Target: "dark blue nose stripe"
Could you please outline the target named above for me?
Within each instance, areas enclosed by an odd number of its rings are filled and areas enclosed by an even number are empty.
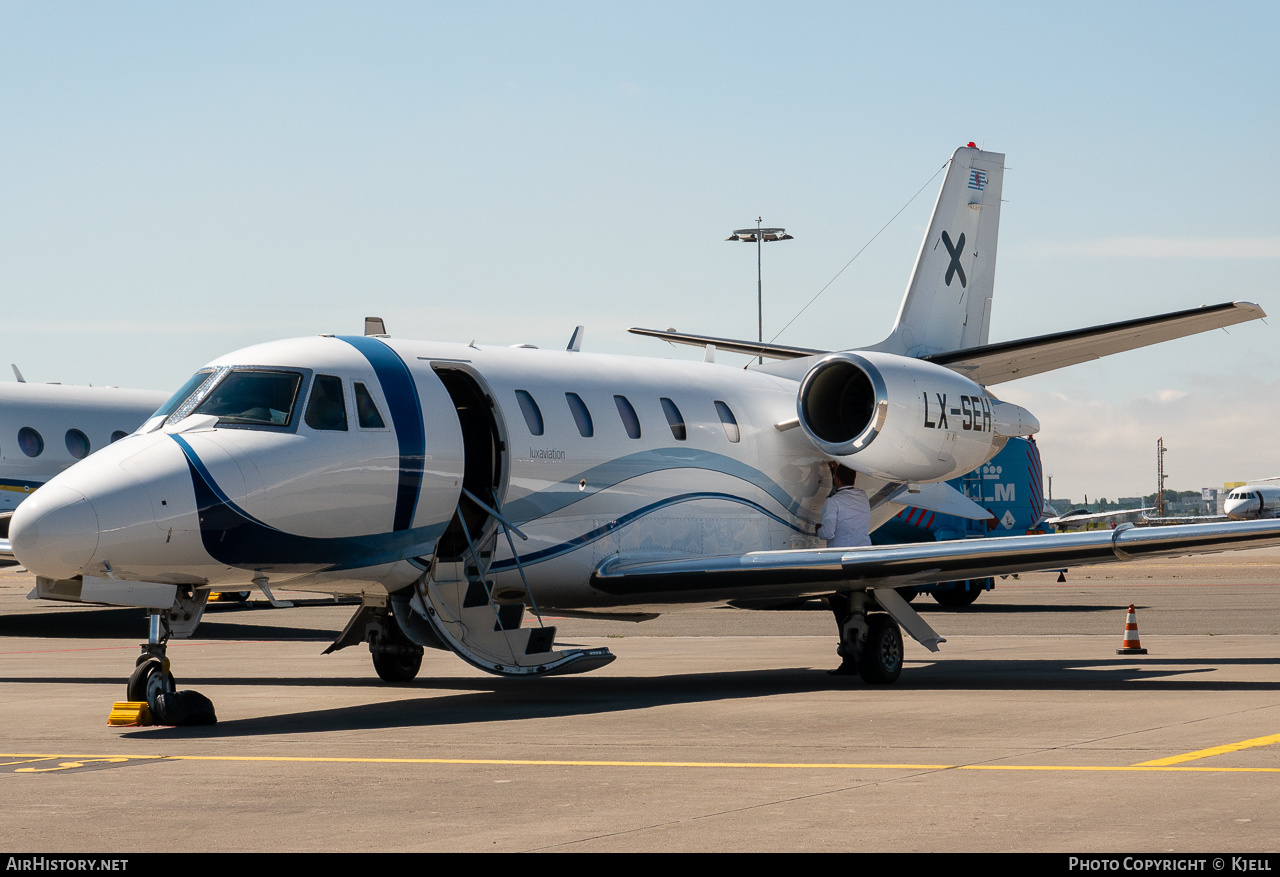
[[[202,541],[207,553],[218,562],[234,567],[262,572],[307,572],[354,570],[431,555],[448,521],[431,522],[422,527],[394,532],[334,537],[311,537],[288,533],[257,519],[241,508],[223,491],[194,450],[181,436],[172,435],[186,457],[194,493]]]

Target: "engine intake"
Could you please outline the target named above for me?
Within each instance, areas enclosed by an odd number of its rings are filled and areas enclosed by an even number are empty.
[[[812,368],[802,381],[797,399],[799,421],[802,427],[817,447],[831,456],[844,456],[865,449],[881,431],[888,411],[888,395],[885,382],[879,370],[865,358],[852,353],[835,353],[825,358]]]

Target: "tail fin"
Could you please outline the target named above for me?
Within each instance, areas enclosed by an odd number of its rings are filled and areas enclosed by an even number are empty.
[[[971,146],[958,148],[953,155],[891,335],[870,349],[903,355],[920,356],[987,344],[996,258],[1004,160],[1004,154],[983,151]]]

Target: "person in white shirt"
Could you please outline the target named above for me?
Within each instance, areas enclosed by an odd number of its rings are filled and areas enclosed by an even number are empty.
[[[866,493],[855,486],[856,472],[842,465],[832,463],[832,473],[834,490],[823,506],[822,521],[815,535],[826,540],[828,547],[852,547],[869,545],[870,513],[869,501]]]
[[[855,486],[856,472],[842,465],[831,463],[833,491],[823,506],[822,522],[816,532],[817,536],[826,540],[828,547],[853,547],[869,545],[870,513],[869,500],[865,492]],[[841,640],[836,652],[842,659],[840,667],[828,672],[834,675],[858,675],[855,648],[846,642],[845,622],[850,616],[849,595],[837,592],[827,599],[834,614]]]

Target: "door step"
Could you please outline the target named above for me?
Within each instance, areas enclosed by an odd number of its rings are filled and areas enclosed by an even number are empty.
[[[468,580],[434,581],[424,576],[417,584],[410,605],[430,626],[438,639],[463,659],[479,669],[498,675],[519,677],[588,672],[612,662],[616,657],[606,648],[555,650],[556,628],[546,626],[522,627],[525,607],[519,603],[494,603],[491,597],[492,583],[476,578]]]

